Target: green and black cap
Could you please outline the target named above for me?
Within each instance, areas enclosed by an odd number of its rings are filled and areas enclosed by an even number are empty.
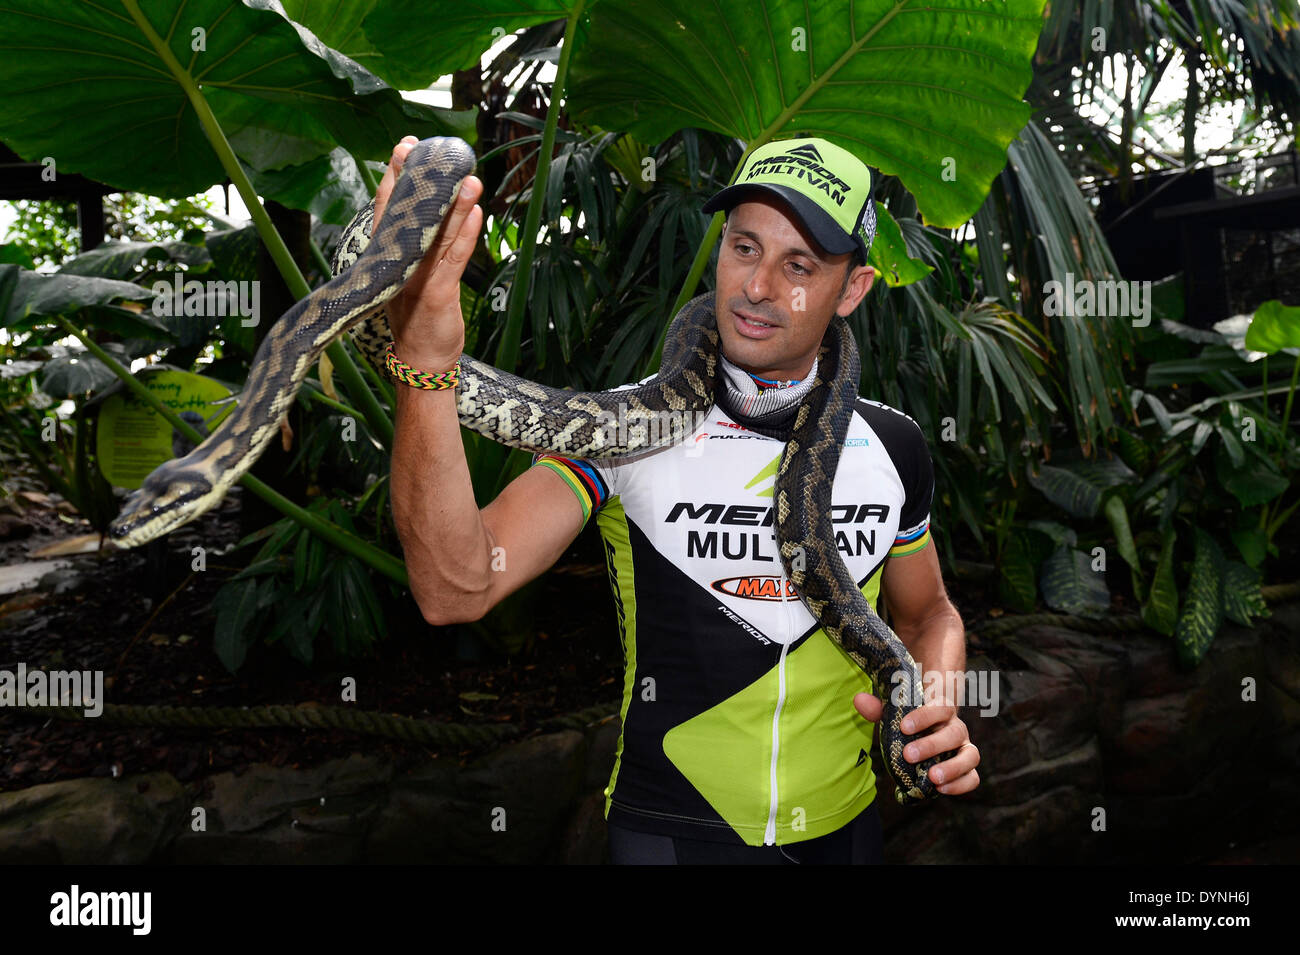
[[[721,190],[704,204],[703,211],[709,213],[730,209],[757,191],[772,193],[785,200],[800,221],[827,253],[834,254],[856,252],[860,264],[865,264],[876,227],[876,216],[871,191],[871,174],[866,165],[846,150],[824,139],[811,137],[768,142],[751,153],[733,184]]]

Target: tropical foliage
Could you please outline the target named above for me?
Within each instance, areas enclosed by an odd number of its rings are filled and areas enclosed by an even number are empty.
[[[1131,3],[955,0],[939,10],[902,0],[806,5],[772,0],[761,18],[741,4],[494,0],[414,18],[398,4],[192,0],[179,27],[160,1],[124,0],[124,17],[74,2],[31,43],[37,0],[18,0],[0,28],[12,96],[0,106],[0,139],[24,156],[56,156],[60,168],[155,197],[182,198],[229,178],[254,214],[251,228],[128,235],[69,261],[43,285],[30,250],[53,240],[29,231],[0,260],[0,296],[7,356],[32,364],[6,380],[6,426],[40,459],[41,392],[74,401],[78,435],[47,479],[101,529],[112,516],[85,440],[85,409],[140,359],[196,370],[239,387],[257,340],[240,322],[153,315],[150,287],[159,270],[239,282],[255,278],[259,240],[296,297],[325,279],[328,244],[373,189],[382,162],[400,136],[460,135],[477,146],[489,220],[462,291],[469,351],[532,379],[581,389],[604,388],[653,372],[667,319],[712,279],[711,258],[723,218],[699,211],[756,146],[794,134],[820,135],[853,149],[877,171],[876,288],[850,318],[863,354],[862,391],[908,411],[929,436],[939,480],[933,519],[947,559],[993,565],[1003,606],[1101,613],[1117,591],[1198,660],[1224,616],[1242,621],[1263,610],[1257,584],[1296,505],[1284,500],[1297,453],[1286,381],[1271,383],[1249,352],[1291,349],[1289,311],[1261,311],[1250,331],[1266,345],[1184,327],[1176,301],[1150,326],[1049,312],[1050,282],[1119,278],[1080,182],[1089,176],[1128,177],[1134,164],[1177,160],[1137,145],[1153,90],[1179,51],[1202,72],[1186,130],[1207,102],[1242,97],[1238,76],[1248,75],[1260,122],[1287,123],[1297,102],[1295,29],[1280,5],[1259,4],[1252,15],[1208,1]],[[326,634],[340,652],[366,651],[407,583],[385,504],[393,390],[339,342],[298,398],[313,423],[297,447],[300,478],[323,492],[304,508],[249,477],[244,483],[288,516],[242,543],[263,547],[217,599],[218,651],[233,670],[257,639],[282,645],[305,662]],[[528,457],[465,433],[467,455],[481,504],[527,465]],[[258,196],[314,216],[311,266],[295,263]],[[478,632],[506,653],[527,637],[516,624],[526,591]],[[423,87],[453,72],[453,109],[418,106],[395,91]],[[77,137],[42,121],[82,76]],[[1096,549],[1128,567],[1126,582],[1098,571]],[[1119,115],[1119,134],[1084,106],[1110,101]],[[355,444],[329,440],[345,419],[359,430]],[[112,82],[89,82],[103,73],[106,43],[113,47]],[[506,36],[514,39],[479,70],[482,53]],[[1118,52],[1132,84],[1107,76]],[[1257,442],[1241,438],[1244,417],[1256,418]]]

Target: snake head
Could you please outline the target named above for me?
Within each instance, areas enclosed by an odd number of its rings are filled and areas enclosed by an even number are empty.
[[[119,547],[126,548],[137,546],[171,531],[197,517],[217,501],[211,483],[194,468],[185,466],[182,459],[173,459],[160,465],[146,477],[140,488],[129,494],[120,513],[108,528],[108,535]]]

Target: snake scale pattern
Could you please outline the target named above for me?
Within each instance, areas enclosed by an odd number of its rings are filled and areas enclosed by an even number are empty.
[[[131,547],[166,534],[215,506],[269,445],[308,372],[331,341],[350,330],[367,358],[383,371],[383,349],[390,336],[382,307],[415,271],[477,160],[471,148],[457,138],[422,140],[408,155],[376,235],[369,238],[373,201],[346,227],[334,260],[335,277],[284,313],[257,350],[236,409],[213,434],[187,455],[161,464],[127,500],[108,533],[119,547]],[[901,720],[923,701],[921,671],[903,644],[864,598],[834,545],[830,504],[832,481],[857,397],[860,358],[846,321],[836,315],[824,340],[815,383],[803,400],[775,479],[776,535],[784,567],[804,603],[827,634],[871,679],[885,710],[877,729],[883,762],[896,784],[896,799],[905,805],[936,795],[928,768],[954,754],[944,752],[913,765],[902,758],[905,745],[918,736],[902,733]],[[463,354],[456,398],[461,424],[505,445],[581,458],[624,456],[684,439],[712,404],[718,366],[719,340],[711,291],[690,300],[672,321],[665,344],[661,374],[639,386],[592,393],[565,391],[530,382]],[[676,428],[651,426],[671,414]]]

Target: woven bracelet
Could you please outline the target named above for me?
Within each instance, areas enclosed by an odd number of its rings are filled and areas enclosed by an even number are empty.
[[[394,353],[394,342],[390,341],[386,346],[385,357],[386,368],[393,378],[415,388],[425,390],[438,390],[457,387],[459,380],[459,361],[447,372],[436,374],[420,371],[399,360]]]

